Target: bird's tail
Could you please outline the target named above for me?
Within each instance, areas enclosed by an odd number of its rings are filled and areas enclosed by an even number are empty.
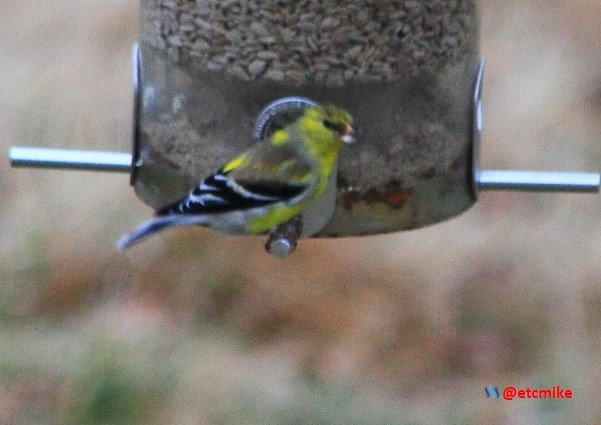
[[[174,215],[159,217],[144,223],[130,233],[121,238],[116,245],[117,249],[122,251],[139,242],[143,239],[153,234],[162,230],[174,227],[180,227],[194,225],[206,225],[208,221],[206,215]]]

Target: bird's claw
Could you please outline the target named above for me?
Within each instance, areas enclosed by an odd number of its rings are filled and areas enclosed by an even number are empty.
[[[286,222],[279,225],[271,231],[270,236],[265,246],[267,252],[280,259],[283,259],[290,255],[295,249],[302,232],[302,220],[301,216],[296,216]]]

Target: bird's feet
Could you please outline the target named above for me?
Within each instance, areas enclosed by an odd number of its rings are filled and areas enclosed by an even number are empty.
[[[290,255],[295,249],[302,232],[302,220],[301,216],[296,216],[286,222],[279,225],[271,231],[270,236],[265,246],[267,252],[280,259],[283,259]]]

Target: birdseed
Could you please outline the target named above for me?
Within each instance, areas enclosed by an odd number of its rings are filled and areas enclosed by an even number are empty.
[[[332,0],[269,1],[247,0],[212,1],[208,0],[143,0],[143,24],[142,41],[167,54],[176,63],[189,62],[198,67],[212,71],[219,71],[247,80],[278,77],[282,71],[287,78],[280,79],[291,85],[298,85],[317,80],[333,85],[340,85],[349,80],[366,81],[384,81],[425,72],[435,72],[447,65],[461,61],[472,48],[475,42],[476,25],[474,0],[356,0],[350,1]],[[345,75],[340,78],[341,68]]]

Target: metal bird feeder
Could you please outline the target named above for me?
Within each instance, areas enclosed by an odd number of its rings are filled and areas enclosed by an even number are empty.
[[[481,190],[510,190],[576,192],[599,192],[600,174],[582,173],[483,170],[478,166],[482,125],[482,82],[485,66],[479,59],[477,12],[474,0],[376,1],[372,0],[272,2],[233,0],[222,2],[210,0],[141,0],[140,42],[133,55],[135,102],[133,122],[133,147],[132,154],[26,148],[11,148],[10,156],[13,166],[23,166],[128,172],[138,198],[156,210],[184,196],[203,178],[312,103],[332,103],[350,110],[360,134],[357,146],[343,150],[338,166],[334,214],[315,235],[327,237],[379,234],[418,228],[454,217],[474,205]],[[285,255],[295,245],[279,235]]]

